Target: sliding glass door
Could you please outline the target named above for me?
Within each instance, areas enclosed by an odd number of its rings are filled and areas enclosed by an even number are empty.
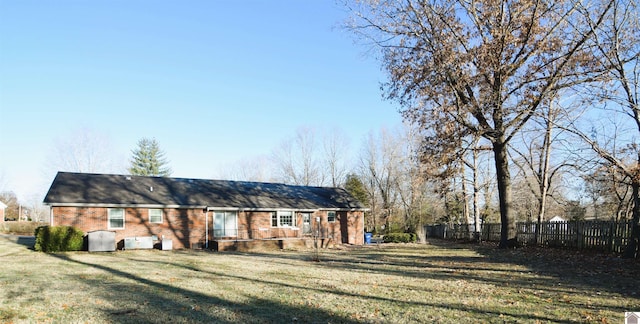
[[[238,233],[237,228],[237,212],[233,211],[214,211],[214,225],[213,234],[214,238],[221,237],[237,237]]]

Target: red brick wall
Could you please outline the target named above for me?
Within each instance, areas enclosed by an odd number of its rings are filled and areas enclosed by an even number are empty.
[[[108,229],[107,219],[108,208],[96,207],[53,207],[53,225],[61,225],[74,226],[85,232],[100,230],[108,230],[116,232],[116,243],[127,237],[157,235],[160,240],[164,237],[173,241],[173,249],[190,248],[195,244],[203,244],[205,240],[204,212],[199,209],[163,209],[163,223],[149,223],[148,208],[125,208],[125,222],[124,229]]]
[[[158,235],[158,239],[172,239],[174,249],[190,248],[197,244],[204,246],[205,238],[205,216],[204,211],[197,209],[163,209],[163,224],[149,223],[148,208],[125,208],[125,225],[123,230],[113,230],[116,234],[116,241],[119,242],[126,237]],[[321,236],[331,238],[332,243],[345,243],[359,245],[364,244],[364,231],[363,212],[336,212],[336,221],[329,223],[327,217],[328,211],[317,211],[311,214],[311,222],[312,234],[318,229],[316,217],[320,217]],[[271,212],[259,212],[249,211],[238,213],[238,238],[242,239],[281,238],[288,238],[303,237],[302,220],[302,213],[295,212],[296,222],[296,228],[283,228],[271,227]],[[52,207],[53,219],[53,225],[63,225],[74,226],[85,232],[100,230],[108,230],[107,218],[108,208],[100,207]],[[213,233],[213,212],[208,212],[209,240],[214,240]]]
[[[345,212],[345,216],[347,217],[348,235],[349,236],[348,241],[349,244],[362,245],[364,244],[364,212],[360,211],[354,211],[350,212]]]

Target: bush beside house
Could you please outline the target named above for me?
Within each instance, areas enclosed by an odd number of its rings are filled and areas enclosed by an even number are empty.
[[[36,242],[34,247],[36,251],[47,252],[78,251],[82,250],[84,246],[84,233],[80,230],[71,226],[40,226],[35,231]]]

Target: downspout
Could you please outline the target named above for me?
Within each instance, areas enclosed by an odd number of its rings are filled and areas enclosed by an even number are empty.
[[[364,236],[366,231],[365,230],[365,213],[364,209],[361,210],[362,216],[362,233],[361,237],[363,240],[363,245],[365,244],[364,240]]]
[[[205,214],[205,249],[208,249],[208,213],[208,209],[206,206],[204,210]]]

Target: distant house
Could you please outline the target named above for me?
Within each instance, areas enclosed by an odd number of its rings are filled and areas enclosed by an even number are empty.
[[[565,222],[567,221],[563,218],[559,216],[554,216],[553,218],[549,219],[549,222],[553,223],[558,222]]]
[[[5,211],[8,206],[2,202],[0,200],[0,222],[4,222],[5,220]]]
[[[294,241],[303,242],[318,236],[326,241],[359,245],[364,244],[364,206],[343,189],[337,188],[286,185],[284,184],[178,178],[58,172],[44,200],[45,204],[51,207],[51,225],[73,225],[86,232],[102,230],[113,231],[120,248],[126,238],[151,236],[156,241],[171,239],[173,248],[211,248],[223,250],[252,241],[278,241],[283,245]]]

